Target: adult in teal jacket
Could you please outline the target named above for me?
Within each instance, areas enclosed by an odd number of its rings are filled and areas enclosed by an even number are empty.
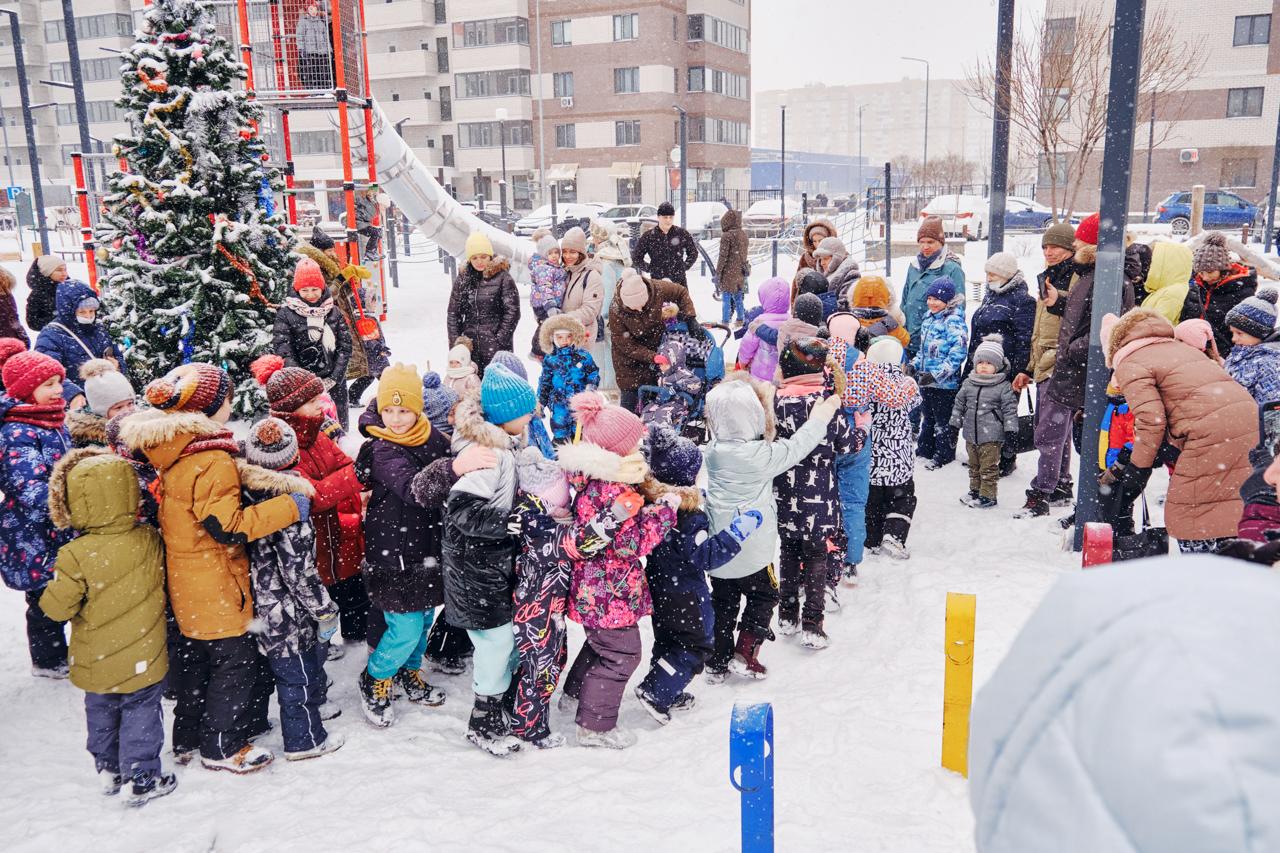
[[[1057,850],[1150,853],[1157,851],[1268,851],[1280,848],[1280,683],[1274,666],[1280,647],[1274,616],[1280,606],[1280,586],[1274,573],[1223,556],[1153,559],[1102,567],[1064,577],[1048,592],[974,702],[969,753],[969,791],[978,853]]]
[[[909,268],[903,290],[901,303],[906,329],[912,338],[907,349],[908,358],[914,357],[919,347],[920,327],[927,312],[926,295],[929,289],[938,278],[946,276],[956,284],[957,295],[955,302],[961,317],[965,316],[965,275],[958,258],[946,251],[941,217],[931,216],[923,220],[918,228],[917,239],[920,253]]]

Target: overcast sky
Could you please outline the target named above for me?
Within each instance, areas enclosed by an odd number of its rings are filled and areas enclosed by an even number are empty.
[[[834,85],[897,80],[905,76],[923,77],[924,67],[919,63],[900,60],[900,56],[907,55],[929,59],[933,79],[962,78],[978,59],[994,53],[997,0],[831,0],[825,3],[803,4],[788,0],[753,0],[752,53],[753,89],[758,91],[799,87],[813,81]],[[1044,0],[1015,0],[1019,20],[1043,15]]]

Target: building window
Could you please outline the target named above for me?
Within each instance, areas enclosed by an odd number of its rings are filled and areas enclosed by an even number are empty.
[[[749,97],[749,85],[747,76],[700,66],[691,66],[688,70],[688,92],[710,92],[744,100]]]
[[[617,202],[619,205],[632,204],[642,204],[641,183],[639,178],[634,179],[622,178],[616,179],[617,189]]]
[[[640,130],[641,122],[638,120],[615,121],[615,141],[617,146],[632,145],[641,145]]]
[[[1047,19],[1044,24],[1044,54],[1059,54],[1070,53],[1074,47],[1074,37],[1076,29],[1076,19],[1068,17]]]
[[[557,148],[565,148],[569,149],[576,148],[576,124],[562,124],[555,127],[555,144]]]
[[[502,146],[501,140],[505,135],[505,144],[509,146],[532,146],[532,121],[508,121],[504,123],[494,122],[458,123],[458,147],[463,149],[472,148],[494,148]],[[500,128],[504,131],[500,136]]]
[[[86,110],[88,114],[88,121],[93,123],[102,122],[123,121],[122,116],[114,101],[86,101]],[[74,125],[78,122],[74,103],[57,104],[56,111],[56,120],[58,125]]]
[[[120,60],[112,57],[81,60],[81,64],[83,79],[86,83],[120,79]],[[50,79],[59,82],[70,82],[70,62],[63,61],[49,64]]]
[[[441,136],[442,160],[442,164],[447,167],[455,167],[454,138],[452,135],[446,134]]]
[[[107,13],[76,18],[76,32],[78,39],[87,39],[132,36],[134,32],[132,17],[128,14],[114,13]],[[63,19],[45,21],[44,26],[45,42],[66,42],[66,33]]]
[[[553,181],[552,184],[555,190],[557,200],[561,203],[576,203],[578,199],[576,181]]]
[[[387,53],[392,54],[397,53],[397,46],[394,44],[389,44],[387,48]]]
[[[1264,89],[1260,87],[1251,87],[1247,88],[1232,88],[1228,90],[1227,117],[1238,117],[1261,116]]]
[[[300,156],[337,154],[339,150],[339,141],[337,132],[332,130],[323,130],[321,131],[300,131],[292,134],[291,139],[294,156]]]
[[[740,53],[748,53],[749,41],[746,29],[709,15],[697,14],[688,16],[688,41],[706,41]]]
[[[1226,158],[1222,160],[1220,186],[1227,188],[1256,188],[1257,164],[1257,158]]]
[[[507,44],[528,44],[528,22],[526,18],[518,17],[502,18],[453,23],[453,44],[455,48],[465,48]]]
[[[530,92],[529,82],[530,72],[526,69],[503,70],[460,73],[455,76],[455,88],[458,93],[455,97],[461,99],[497,97],[519,95],[528,96]]]
[[[452,104],[451,87],[443,86],[439,88],[439,97],[440,121],[452,121]]]
[[[448,73],[450,67],[448,50],[449,41],[447,37],[439,37],[436,39],[437,55],[437,69],[439,73]]]
[[[551,22],[551,41],[553,46],[566,46],[572,44],[571,29],[571,20],[562,20]]]
[[[573,72],[557,72],[553,74],[553,96],[560,98],[573,96],[574,90]]]
[[[613,41],[634,40],[638,38],[638,12],[613,16]]]
[[[708,117],[705,118],[690,118],[688,126],[689,142],[734,145],[748,145],[750,132],[748,123]]]
[[[434,24],[444,24],[448,22],[447,13],[446,0],[434,0]]]
[[[1047,155],[1040,154],[1038,164],[1037,186],[1057,185],[1062,187],[1068,183],[1068,156],[1064,154],[1056,154],[1054,167],[1051,172],[1050,163]]]
[[[1233,46],[1269,44],[1271,14],[1252,15],[1236,16],[1235,21]]]
[[[614,89],[615,93],[634,93],[639,92],[639,67],[630,67],[628,68],[614,68]]]

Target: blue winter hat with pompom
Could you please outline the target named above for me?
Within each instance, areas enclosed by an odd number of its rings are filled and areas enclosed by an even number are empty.
[[[450,431],[447,417],[459,400],[459,395],[450,387],[443,385],[441,378],[437,372],[429,371],[423,377],[423,413],[427,418],[432,427],[446,432]]]
[[[663,425],[655,425],[650,428],[647,443],[647,453],[649,465],[653,476],[660,482],[674,486],[693,486],[702,465],[702,454],[695,443]]]
[[[1275,332],[1277,316],[1277,291],[1273,289],[1264,289],[1238,303],[1226,314],[1226,325],[1230,328],[1237,328],[1246,333],[1260,339],[1266,339]]]

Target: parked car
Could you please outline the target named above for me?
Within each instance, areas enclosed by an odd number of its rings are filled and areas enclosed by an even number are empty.
[[[1055,221],[1054,211],[1048,206],[1025,197],[1015,196],[1007,196],[1004,221],[1006,230],[1043,230]]]
[[[696,239],[711,239],[719,236],[721,218],[728,209],[722,202],[716,201],[708,202],[688,202],[686,210],[687,220],[687,229]]]
[[[1219,190],[1205,192],[1203,223],[1204,228],[1231,228],[1254,224],[1259,214],[1258,206],[1231,192]],[[1175,192],[1158,204],[1156,222],[1170,224],[1173,235],[1182,236],[1189,234],[1191,219],[1191,192]]]
[[[514,212],[509,210],[505,219],[500,212],[486,210],[482,211],[471,210],[472,214],[482,221],[492,226],[508,233],[512,233],[518,218]]]
[[[552,227],[552,212],[550,203],[537,208],[516,222],[514,233],[518,236],[530,236],[536,229]],[[593,203],[561,203],[557,205],[556,216],[557,222],[567,219],[590,219],[600,215],[605,206]]]
[[[949,236],[965,237],[970,240],[981,240],[989,230],[987,226],[989,207],[989,200],[980,196],[953,194],[939,196],[930,201],[920,212],[920,220],[932,216],[939,216],[942,220],[944,233]]]
[[[602,212],[598,218],[609,221],[618,226],[620,231],[626,232],[633,227],[637,228],[645,222],[657,222],[657,209],[655,205],[639,204],[624,204],[611,207]]]
[[[776,199],[763,199],[752,204],[745,213],[743,219],[743,227],[749,237],[776,237],[789,226],[799,224],[802,214],[800,202],[789,199],[785,200],[785,205]]]

